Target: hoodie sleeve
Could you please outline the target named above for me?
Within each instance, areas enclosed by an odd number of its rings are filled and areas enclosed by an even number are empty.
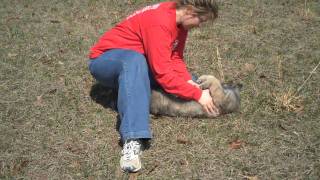
[[[173,44],[172,35],[170,31],[164,26],[152,26],[144,30],[143,37],[143,44],[148,62],[152,72],[156,80],[166,92],[176,95],[184,99],[195,100],[199,100],[202,94],[202,90],[188,83],[187,80],[191,74],[187,75],[187,70],[185,64],[180,57],[181,62],[172,59],[172,48]],[[177,73],[177,68],[179,71],[183,70],[183,76],[179,76],[179,73]]]
[[[176,43],[178,43],[177,44],[176,48],[174,45],[174,47],[171,58],[175,64],[174,63],[175,70],[177,73],[187,81],[192,79],[192,77],[188,70],[184,60],[183,51],[184,53],[185,44],[188,32],[189,31],[183,30],[182,31],[177,38],[177,42],[173,42]]]

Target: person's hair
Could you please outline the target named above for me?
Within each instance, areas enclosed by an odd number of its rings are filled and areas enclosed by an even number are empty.
[[[176,3],[176,8],[178,9],[186,7],[191,6],[196,13],[200,15],[209,14],[212,19],[214,19],[218,17],[218,5],[216,1],[214,0],[174,0]]]

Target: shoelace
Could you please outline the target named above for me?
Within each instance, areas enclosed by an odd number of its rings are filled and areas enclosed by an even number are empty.
[[[134,156],[140,153],[140,146],[141,146],[139,142],[135,141],[131,141],[129,142],[124,144],[124,147],[122,151],[123,156],[125,160],[130,160],[134,158]]]

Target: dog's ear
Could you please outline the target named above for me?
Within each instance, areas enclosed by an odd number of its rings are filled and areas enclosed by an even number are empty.
[[[230,113],[238,111],[240,108],[240,90],[237,86],[233,85],[225,85],[223,86],[224,90],[225,97],[223,103],[221,103],[221,106],[220,106],[224,114],[225,113]]]

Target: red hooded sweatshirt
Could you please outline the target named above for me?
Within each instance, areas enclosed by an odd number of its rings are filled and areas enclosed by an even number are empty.
[[[150,6],[148,6],[135,12],[103,35],[99,40],[91,49],[89,57],[93,59],[98,57],[107,50],[116,48],[127,49],[135,51],[145,55],[152,72],[156,80],[166,92],[173,94],[185,99],[199,100],[201,96],[202,92],[200,89],[186,82],[192,78],[186,67],[186,65],[183,59],[183,53],[188,32],[181,27],[178,27],[176,23],[176,4],[173,2],[164,2]]]

